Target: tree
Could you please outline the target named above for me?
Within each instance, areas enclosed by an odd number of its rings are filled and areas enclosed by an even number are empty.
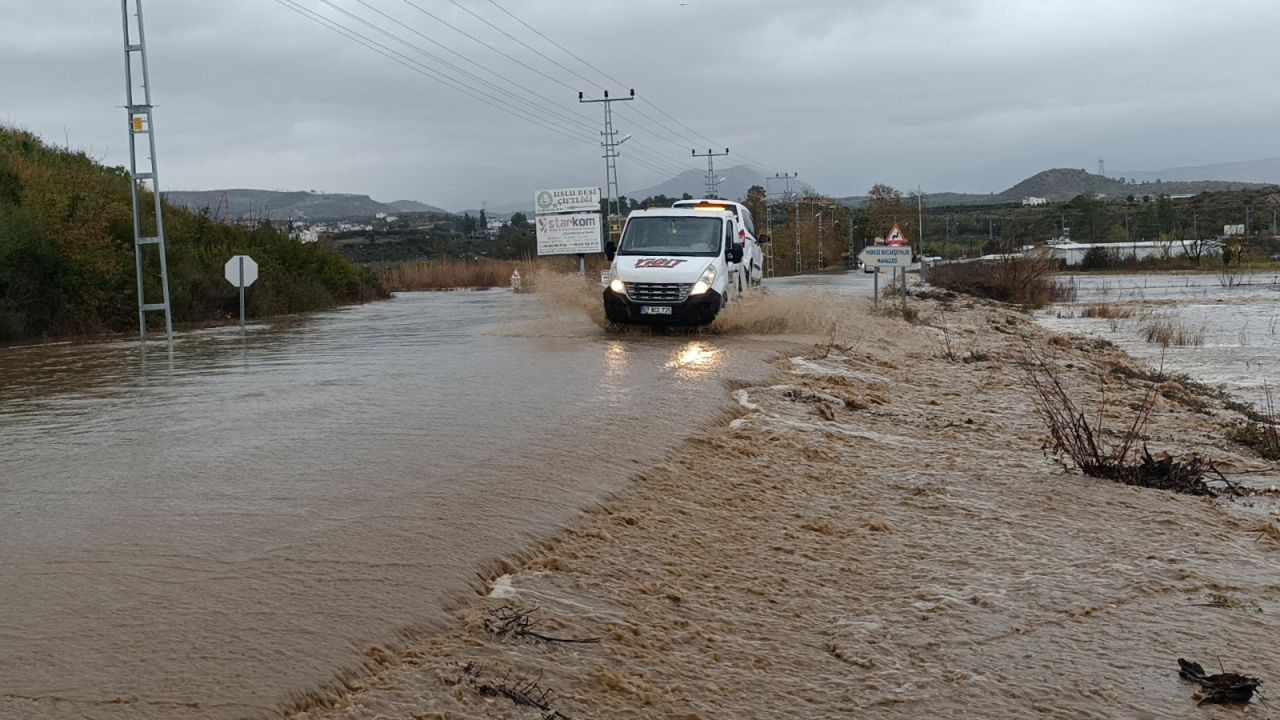
[[[1081,194],[1072,200],[1067,206],[1079,214],[1080,221],[1073,223],[1073,239],[1081,239],[1074,229],[1079,228],[1089,242],[1099,242],[1104,240],[1106,236],[1107,215],[1105,205],[1103,201],[1092,198],[1087,194]]]
[[[873,237],[886,237],[896,222],[906,218],[907,212],[900,192],[892,187],[885,184],[875,184],[870,192],[870,198],[868,202],[868,224],[867,233]]]
[[[1177,213],[1173,202],[1168,195],[1161,195],[1158,200],[1156,205],[1158,234],[1168,234],[1175,231],[1177,224]]]
[[[1146,206],[1138,216],[1136,226],[1138,239],[1143,240],[1154,240],[1160,233],[1159,213],[1156,205],[1152,204]]]
[[[766,220],[766,192],[764,187],[760,185],[753,185],[749,189],[743,203],[747,208],[757,223],[757,234],[763,232],[763,228],[759,225]]]
[[[529,223],[526,214],[522,212],[515,212],[510,219],[510,225],[516,228],[523,228],[528,227]]]

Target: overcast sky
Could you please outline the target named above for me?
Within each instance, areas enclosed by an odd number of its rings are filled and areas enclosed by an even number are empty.
[[[162,187],[166,189],[254,188],[362,193],[384,201],[414,198],[451,209],[524,200],[537,188],[602,184],[604,171],[598,143],[602,106],[577,104],[577,89],[590,97],[634,87],[641,100],[615,105],[618,131],[633,134],[618,165],[623,192],[655,184],[683,168],[706,168],[689,150],[730,147],[728,164],[751,163],[768,172],[793,172],[829,195],[863,194],[875,181],[928,191],[999,191],[1049,166],[1095,169],[1100,154],[1110,169],[1153,169],[1280,156],[1278,58],[1271,36],[1280,24],[1280,3],[1269,0],[800,0],[760,2],[753,0],[145,0]],[[88,151],[110,165],[127,163],[120,5],[114,0],[4,0],[0,32],[0,121]],[[286,8],[281,1],[298,3],[387,46],[406,64],[422,63],[490,97],[480,101],[380,55]],[[410,42],[403,45],[328,6],[327,1]],[[576,60],[512,18],[512,14],[581,58]]]

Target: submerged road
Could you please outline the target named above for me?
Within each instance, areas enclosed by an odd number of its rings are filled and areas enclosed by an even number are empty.
[[[470,591],[476,574],[565,524],[711,420],[728,404],[722,381],[764,377],[771,357],[792,345],[759,337],[608,335],[579,312],[548,308],[534,296],[491,292],[405,293],[390,301],[260,324],[242,338],[234,328],[182,334],[173,352],[129,342],[48,345],[0,350],[0,718],[228,718],[260,714],[322,687],[345,668],[356,667],[373,647],[445,621],[448,603]],[[853,294],[869,293],[870,275],[851,275],[770,281],[779,293],[806,292],[816,285]]]

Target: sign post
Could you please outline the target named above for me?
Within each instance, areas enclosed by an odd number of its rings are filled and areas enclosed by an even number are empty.
[[[253,284],[258,277],[258,265],[252,258],[246,255],[235,255],[224,265],[224,275],[231,284],[239,288],[240,327],[243,334],[245,328],[245,288]]]
[[[590,253],[599,253],[603,251],[603,235],[604,227],[600,210],[600,188],[596,187],[538,191],[535,195],[537,255],[577,254],[579,259],[579,273],[585,276],[585,254]]]
[[[879,301],[879,273],[881,267],[889,267],[893,269],[897,279],[897,271],[901,268],[904,300],[906,296],[906,269],[912,260],[913,251],[909,245],[874,245],[864,248],[858,256],[865,266],[875,268],[874,288],[876,305]]]

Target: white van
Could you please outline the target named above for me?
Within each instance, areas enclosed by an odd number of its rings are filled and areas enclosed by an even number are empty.
[[[743,203],[712,198],[703,198],[677,201],[672,206],[678,208],[713,209],[724,208],[733,213],[739,222],[738,243],[743,246],[745,262],[746,279],[749,285],[757,286],[763,283],[763,252],[760,246],[771,241],[768,235],[757,235],[754,219],[749,209]]]
[[[742,247],[737,241],[740,225],[734,214],[727,210],[655,208],[630,212],[617,247],[612,241],[606,244],[606,253],[611,261],[610,282],[603,292],[604,309],[610,322],[667,325],[708,325],[726,304],[742,296],[748,288]]]

